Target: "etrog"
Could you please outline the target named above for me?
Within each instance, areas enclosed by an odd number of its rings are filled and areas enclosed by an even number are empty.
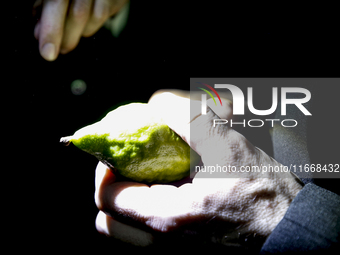
[[[187,143],[166,125],[163,121],[161,117],[153,112],[148,104],[138,103],[133,103],[127,105],[121,106],[107,114],[101,121],[85,127],[75,132],[73,136],[65,137],[61,138],[61,142],[71,142],[79,148],[97,157],[98,159],[109,167],[116,170],[123,176],[139,182],[148,182],[165,183],[179,180],[189,175],[190,161],[190,148]]]

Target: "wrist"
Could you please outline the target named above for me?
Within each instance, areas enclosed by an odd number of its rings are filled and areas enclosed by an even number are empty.
[[[293,200],[297,195],[302,188],[301,184],[297,182],[295,178],[290,176],[280,177],[276,176],[272,179],[266,178],[257,178],[258,184],[261,188],[256,191],[257,195],[258,202],[254,205],[255,209],[254,226],[254,231],[264,236],[269,236],[275,228],[283,218],[291,204]]]

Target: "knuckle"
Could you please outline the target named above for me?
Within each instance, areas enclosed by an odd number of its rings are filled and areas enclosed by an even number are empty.
[[[73,6],[72,11],[71,9],[73,18],[76,22],[82,22],[88,19],[88,18],[90,11],[91,6],[89,2],[87,1],[77,1]]]

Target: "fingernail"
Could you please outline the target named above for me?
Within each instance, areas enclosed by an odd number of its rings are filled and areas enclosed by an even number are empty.
[[[56,49],[54,44],[50,43],[46,43],[42,48],[41,53],[42,57],[47,60],[50,61],[51,61],[55,60],[56,56],[55,57],[56,53]]]

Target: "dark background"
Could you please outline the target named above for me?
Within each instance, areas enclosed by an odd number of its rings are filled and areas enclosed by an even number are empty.
[[[66,147],[59,144],[60,137],[73,134],[78,129],[101,119],[107,112],[118,104],[134,101],[146,102],[153,92],[162,88],[186,88],[189,79],[179,79],[172,64],[175,59],[174,55],[169,59],[174,49],[168,37],[172,37],[171,32],[163,21],[164,6],[155,3],[135,3],[131,4],[130,17],[127,26],[119,39],[114,38],[109,31],[104,28],[90,38],[83,38],[76,49],[67,55],[60,55],[55,62],[47,62],[39,56],[38,43],[33,36],[33,31],[36,20],[31,17],[31,4],[22,5],[14,17],[15,29],[14,51],[11,59],[14,65],[12,70],[10,92],[6,95],[11,95],[11,115],[14,124],[15,142],[11,139],[16,152],[13,159],[15,180],[10,185],[16,199],[10,199],[16,208],[15,219],[18,228],[11,228],[10,237],[20,241],[12,250],[29,249],[43,251],[47,248],[46,253],[51,251],[76,253],[117,251],[122,252],[121,248],[126,248],[125,252],[135,250],[135,248],[100,235],[95,228],[95,219],[98,212],[94,202],[94,179],[97,160],[72,146]],[[85,93],[78,96],[71,93],[71,82],[77,79],[83,80],[87,86]],[[21,148],[18,153],[17,146]]]
[[[42,250],[80,252],[94,250],[98,253],[123,247],[129,250],[137,249],[97,234],[95,227],[95,218],[98,211],[94,202],[94,170],[98,160],[72,146],[64,147],[59,144],[60,137],[73,134],[77,129],[97,121],[110,109],[120,103],[130,101],[147,101],[155,90],[169,88],[189,89],[189,77],[219,77],[321,77],[338,75],[337,57],[338,53],[334,31],[329,26],[333,21],[325,21],[327,29],[311,16],[308,23],[304,18],[300,23],[300,12],[287,16],[278,12],[269,13],[261,7],[259,11],[229,8],[216,15],[217,6],[183,6],[179,3],[132,1],[128,25],[119,39],[112,37],[107,29],[102,29],[92,37],[82,39],[78,47],[71,53],[59,56],[55,62],[47,62],[40,57],[37,42],[32,35],[35,21],[31,16],[32,1],[26,1],[15,8],[12,24],[13,40],[11,44],[10,70],[4,74],[9,76],[8,85],[4,85],[3,101],[11,101],[3,108],[10,116],[7,126],[14,135],[10,136],[9,149],[12,166],[10,171],[15,176],[8,182],[12,196],[10,206],[6,208],[15,219],[15,225],[7,235],[20,241],[12,250],[23,249]],[[87,87],[85,93],[79,96],[71,94],[70,84],[77,79],[85,80]],[[337,101],[337,93],[329,93],[332,97],[328,105]],[[333,114],[338,115],[336,106]],[[338,130],[333,126],[332,132]]]

